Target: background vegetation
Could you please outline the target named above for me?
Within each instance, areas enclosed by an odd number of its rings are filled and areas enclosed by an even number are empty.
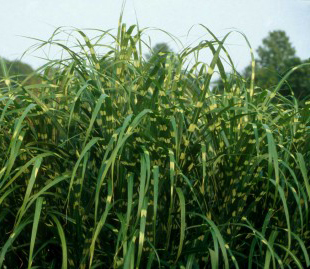
[[[232,62],[233,74],[227,76],[219,53],[226,52],[224,44],[229,33],[220,41],[207,28],[201,27],[212,36],[212,40],[204,40],[194,47],[186,47],[179,54],[159,49],[144,60],[142,32],[138,27],[121,24],[116,36],[101,30],[96,38],[90,40],[84,32],[76,29],[74,41],[78,49],[52,39],[40,45],[56,45],[67,51],[68,58],[49,62],[38,71],[40,83],[27,85],[34,73],[21,82],[11,76],[5,61],[1,60],[3,76],[0,94],[0,244],[0,267],[7,268],[262,268],[304,268],[310,265],[309,256],[310,244],[309,209],[310,189],[309,182],[310,100],[306,99],[301,102],[293,96],[281,95],[282,89],[286,89],[288,80],[309,67],[307,63],[296,66],[271,87],[256,87],[255,70],[260,84],[260,69],[256,70],[253,59],[250,78],[239,75]],[[218,70],[224,85],[220,93],[209,89],[214,70]],[[213,54],[211,64],[200,62],[196,56],[206,50]],[[114,38],[112,44],[103,42],[107,36]],[[186,63],[189,58],[197,59],[191,66]],[[105,53],[98,53],[104,47]]]
[[[26,84],[36,84],[34,83],[38,82],[38,76],[34,75],[31,74],[35,73],[35,70],[29,65],[19,60],[10,61],[5,59],[2,59],[3,64],[5,64],[7,71],[6,69],[7,74],[4,74],[4,68],[0,68],[0,78],[2,78],[6,76],[6,75],[12,77],[14,81],[21,83],[23,81],[27,78],[27,76],[32,75],[28,81],[23,83]],[[1,85],[3,86],[3,82]]]
[[[270,34],[262,40],[262,46],[259,46],[257,50],[258,58],[256,61],[255,70],[255,85],[263,89],[274,89],[289,70],[294,67],[306,63],[310,63],[310,59],[303,60],[298,57],[294,48],[285,32],[280,30],[279,30],[268,33]],[[293,76],[288,77],[286,82],[279,90],[281,94],[287,97],[294,95],[299,100],[305,99],[310,93],[310,68],[308,64],[301,69],[296,70]],[[246,67],[242,74],[246,78],[251,78],[252,68],[251,64]],[[222,80],[217,81],[217,91],[222,92],[224,86]],[[235,79],[233,73],[230,77],[231,81]]]

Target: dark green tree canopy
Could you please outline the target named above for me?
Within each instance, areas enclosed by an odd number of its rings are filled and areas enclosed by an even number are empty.
[[[296,56],[294,48],[285,32],[281,30],[277,30],[269,33],[267,37],[263,39],[262,45],[258,47],[257,52],[258,56],[255,73],[256,73],[255,80],[255,84],[263,89],[275,87],[286,73],[292,68],[301,64],[309,62],[309,60],[302,60]],[[288,78],[287,84],[286,82],[280,91],[282,94],[287,96],[293,93],[299,100],[303,99],[310,94],[310,67],[304,67],[297,70]],[[250,78],[252,70],[251,64],[244,69],[244,77]]]
[[[151,56],[155,56],[157,55],[161,52],[166,53],[173,52],[173,51],[167,43],[163,42],[159,43],[156,44],[156,45],[152,47],[151,52],[151,53],[146,54],[146,59],[149,60],[153,57]]]
[[[257,51],[259,58],[257,62],[260,67],[265,67],[272,68],[278,72],[282,72],[287,66],[287,64],[291,62],[295,57],[295,50],[290,41],[289,38],[284,31],[278,30],[280,31],[274,31],[269,33],[268,37],[264,38],[262,42],[262,46],[258,47]]]
[[[30,74],[34,71],[30,65],[25,63],[18,60],[11,61],[4,59],[6,66],[8,70],[9,75],[26,75]],[[0,69],[0,77],[2,77],[4,75],[2,69]]]
[[[7,75],[10,79],[12,83],[13,80],[15,84],[17,82],[21,82],[30,75],[34,73],[34,70],[30,65],[19,60],[14,60],[12,61],[2,58],[3,63],[5,66],[7,71]],[[26,84],[32,84],[38,82],[39,80],[38,74],[36,74],[27,80]],[[4,68],[0,68],[0,82],[5,75],[3,69]]]

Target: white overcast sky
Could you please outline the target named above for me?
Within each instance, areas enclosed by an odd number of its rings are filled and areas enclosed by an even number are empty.
[[[160,28],[180,38],[186,46],[198,38],[210,39],[205,30],[197,25],[202,24],[209,28],[219,37],[234,29],[243,32],[248,38],[254,50],[261,44],[261,40],[268,35],[269,30],[285,30],[297,51],[297,55],[303,59],[310,58],[310,0],[127,0],[123,21],[128,25],[136,23],[136,14],[140,28],[151,27]],[[119,16],[123,0],[0,0],[0,56],[12,60],[20,57],[25,50],[36,42],[20,36],[34,37],[45,40],[49,38],[57,26],[70,26],[80,28],[97,28],[105,30],[117,27]],[[241,35],[234,33],[227,41],[229,51],[240,72],[250,61],[249,51]],[[147,31],[153,44],[164,41],[168,42],[174,50],[178,52],[178,47],[165,35],[159,31]],[[26,56],[23,60],[36,68],[44,62],[34,56],[43,56],[38,52]],[[187,30],[196,25],[187,37]]]

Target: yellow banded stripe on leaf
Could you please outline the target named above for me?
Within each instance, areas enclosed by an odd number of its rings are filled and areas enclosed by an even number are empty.
[[[198,128],[196,124],[190,124],[189,128],[188,129],[189,132],[194,132],[196,128],[197,130]]]

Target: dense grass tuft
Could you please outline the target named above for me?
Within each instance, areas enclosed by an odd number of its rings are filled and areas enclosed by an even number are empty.
[[[233,80],[227,79],[219,54],[225,51],[224,42],[228,35],[220,41],[211,33],[213,39],[201,41],[198,46],[186,48],[178,54],[166,52],[153,55],[148,61],[143,58],[142,31],[133,26],[127,28],[125,24],[120,24],[117,36],[101,31],[95,39],[89,39],[84,31],[75,30],[74,48],[52,38],[39,46],[50,45],[59,46],[69,57],[56,61],[50,61],[40,70],[41,82],[34,85],[16,81],[8,74],[4,61],[2,67],[4,77],[1,81],[0,102],[0,268],[128,268],[302,268],[310,266],[309,256],[310,244],[309,210],[310,188],[309,181],[310,151],[310,101],[300,103],[293,97],[282,97],[278,92],[284,80],[274,89],[255,89],[253,73],[251,78],[243,78],[233,69]],[[217,69],[226,88],[221,94],[211,90],[210,82]],[[210,65],[199,61],[197,55],[208,50],[214,56]],[[108,36],[113,39],[112,45],[101,41]],[[192,65],[187,65],[189,59],[197,59]]]

